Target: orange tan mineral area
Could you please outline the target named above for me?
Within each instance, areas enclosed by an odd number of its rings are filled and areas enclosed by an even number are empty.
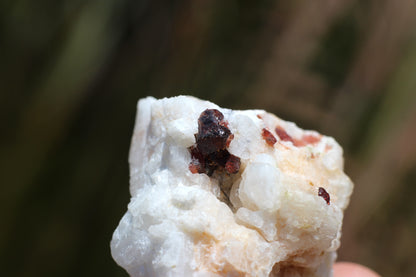
[[[209,272],[215,274],[219,276],[245,276],[245,273],[237,269],[231,264],[229,262],[220,260],[224,253],[224,245],[213,237],[206,233],[204,233],[197,238],[194,248],[194,253],[195,261],[197,265],[197,271],[202,272]]]
[[[216,274],[213,276],[230,276],[234,277],[245,276],[266,276],[271,267],[271,262],[274,255],[270,252],[271,246],[266,246],[263,252],[258,250],[252,242],[254,236],[259,237],[251,229],[246,232],[239,232],[239,236],[231,236],[229,232],[224,233],[224,238],[217,239],[205,232],[194,238],[194,258],[196,266],[196,271],[203,273],[207,273]]]

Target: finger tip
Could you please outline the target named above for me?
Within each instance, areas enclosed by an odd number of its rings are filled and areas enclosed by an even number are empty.
[[[334,277],[380,277],[380,275],[379,275],[370,269],[364,266],[358,264],[347,262],[339,262],[335,264],[334,265]]]

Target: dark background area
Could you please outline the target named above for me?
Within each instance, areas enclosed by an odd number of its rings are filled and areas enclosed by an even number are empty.
[[[357,262],[371,267],[384,276],[416,276],[416,201],[416,36],[416,1],[397,0],[236,1],[204,0],[160,1],[138,0],[54,1],[4,0],[0,2],[0,223],[0,266],[2,276],[128,276],[111,258],[109,244],[112,233],[125,211],[129,200],[127,159],[137,100],[149,95],[159,98],[181,94],[188,94],[212,101],[224,107],[241,109],[258,108],[265,109],[304,128],[313,129],[334,137],[344,147],[347,173],[356,184],[350,206],[347,210],[339,259]]]

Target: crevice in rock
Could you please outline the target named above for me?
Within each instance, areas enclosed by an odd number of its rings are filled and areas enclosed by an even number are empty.
[[[223,171],[217,171],[210,177],[217,180],[218,181],[218,185],[221,191],[221,195],[219,198],[220,200],[229,206],[233,213],[235,213],[237,209],[233,204],[231,200],[231,190],[233,186],[237,181],[240,178],[241,174],[240,172],[236,174],[230,175]]]
[[[275,263],[270,274],[269,273],[269,277],[276,277],[295,276],[315,276],[309,269],[291,264],[292,263],[280,262],[279,263]]]

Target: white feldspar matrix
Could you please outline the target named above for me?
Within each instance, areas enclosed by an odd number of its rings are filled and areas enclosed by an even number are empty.
[[[342,149],[333,138],[322,135],[314,131],[307,131],[262,110],[232,110],[222,108],[210,102],[187,96],[179,96],[159,100],[149,97],[139,101],[129,158],[131,199],[127,210],[114,233],[111,243],[111,253],[116,262],[132,276],[281,276],[308,276],[325,277],[332,276],[332,267],[340,241],[343,212],[347,205],[354,185],[343,171]]]

